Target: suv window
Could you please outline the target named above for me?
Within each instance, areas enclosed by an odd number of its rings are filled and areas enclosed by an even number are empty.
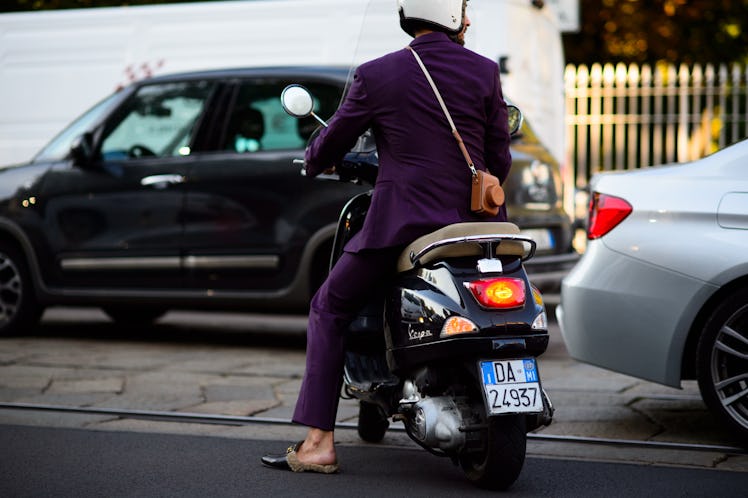
[[[69,155],[73,141],[81,135],[90,131],[93,126],[104,117],[119,100],[119,94],[113,94],[100,102],[72,123],[39,152],[32,162],[36,162],[62,160]]]
[[[150,157],[186,156],[191,154],[191,146],[198,123],[215,83],[200,81],[148,85],[140,88],[124,107],[117,120],[109,125],[101,146],[101,153],[104,160]]]
[[[242,82],[233,107],[229,114],[229,118],[221,149],[241,153],[272,150],[303,149],[312,133],[319,125],[314,118],[297,119],[286,114],[280,103],[280,96],[283,89],[292,82],[288,81],[262,81]],[[329,84],[309,83],[301,83],[312,92],[315,98],[315,112],[322,116],[332,116],[339,102],[341,93],[340,88]]]

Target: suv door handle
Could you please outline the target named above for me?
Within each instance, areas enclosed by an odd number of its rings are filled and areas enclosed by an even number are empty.
[[[158,189],[166,188],[170,184],[176,184],[183,183],[187,180],[183,175],[175,174],[163,174],[161,175],[154,175],[145,177],[141,179],[140,184],[143,186],[152,186]]]

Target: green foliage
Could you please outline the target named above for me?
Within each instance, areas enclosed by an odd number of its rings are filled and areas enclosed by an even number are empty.
[[[667,61],[677,63],[724,63],[748,61],[748,0],[581,0],[582,29],[580,33],[564,35],[564,45],[568,62],[576,64],[599,62],[655,63],[659,61]]]

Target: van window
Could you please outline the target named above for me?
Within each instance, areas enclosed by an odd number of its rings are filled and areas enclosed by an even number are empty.
[[[297,119],[286,114],[280,103],[281,91],[288,85],[299,81],[247,81],[241,84],[234,106],[230,113],[224,134],[222,150],[240,153],[248,153],[260,151],[303,149],[312,133],[319,125],[314,118]],[[315,99],[315,113],[325,117],[332,116],[340,99],[341,89],[330,84],[310,83],[300,82],[311,91]]]
[[[107,126],[108,131],[102,143],[101,153],[104,160],[135,159],[146,157],[160,157],[187,156],[191,154],[191,144],[206,103],[215,84],[202,81],[147,85],[138,90],[126,105],[115,121]]]

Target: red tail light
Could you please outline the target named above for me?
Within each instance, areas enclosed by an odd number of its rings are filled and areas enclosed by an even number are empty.
[[[523,280],[514,278],[494,278],[475,281],[469,283],[468,287],[479,303],[485,307],[505,309],[514,308],[524,305],[526,297],[525,283]]]
[[[594,192],[590,201],[589,214],[589,223],[587,231],[587,237],[591,240],[599,238],[608,233],[625,219],[631,212],[633,208],[627,201],[621,198],[596,192]]]

